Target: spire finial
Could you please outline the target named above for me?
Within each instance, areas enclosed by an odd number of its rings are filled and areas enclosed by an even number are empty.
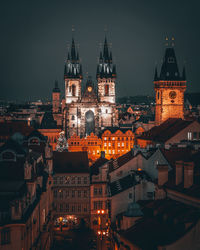
[[[169,38],[167,36],[165,39],[165,45],[166,47],[169,46],[169,42],[168,44]]]
[[[76,26],[72,25],[72,35],[73,33],[74,31],[75,33],[75,27]]]

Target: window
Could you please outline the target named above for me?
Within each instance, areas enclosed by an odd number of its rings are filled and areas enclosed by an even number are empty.
[[[76,86],[74,85],[72,85],[72,96],[76,96]]]
[[[99,190],[99,194],[102,195],[102,187],[100,187]]]
[[[97,188],[94,188],[94,195],[97,195],[98,191]]]
[[[78,196],[80,199],[81,195],[81,190],[78,190]]]
[[[72,205],[71,207],[71,211],[74,212],[75,212],[75,205]]]
[[[66,190],[65,196],[66,198],[69,197],[69,190]]]
[[[81,177],[78,177],[77,180],[78,184],[81,184]]]
[[[88,191],[84,190],[84,198],[87,198],[87,192]]]
[[[71,119],[74,120],[75,120],[75,116],[73,114]]]
[[[107,146],[107,143],[104,143],[104,146]]]
[[[54,177],[54,184],[57,184],[57,177]]]
[[[2,245],[7,244],[11,243],[10,242],[10,229],[8,228],[4,229],[1,231],[1,243]]]
[[[54,197],[55,198],[57,198],[57,190],[55,190],[53,191]]]
[[[71,179],[71,183],[74,184],[75,184],[75,177],[72,177]]]
[[[87,177],[84,177],[84,184],[87,184],[88,180],[87,182]]]
[[[63,204],[60,204],[60,210],[62,213],[63,209]]]
[[[75,196],[75,190],[72,190],[72,198],[76,197]]]
[[[188,132],[188,140],[192,140],[192,132]]]
[[[129,199],[132,199],[132,193],[129,193]]]
[[[81,212],[81,205],[78,205],[77,207],[77,211],[80,212]]]
[[[63,177],[60,177],[60,184],[63,184]]]
[[[193,132],[193,140],[197,140],[197,132]]]
[[[109,94],[109,85],[107,83],[105,86],[105,96],[108,96]]]
[[[66,212],[69,212],[69,204],[66,204]]]

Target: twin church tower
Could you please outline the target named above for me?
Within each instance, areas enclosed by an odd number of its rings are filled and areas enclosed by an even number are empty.
[[[62,106],[63,120],[63,124],[66,130],[67,137],[70,137],[74,134],[83,137],[88,135],[93,132],[93,133],[97,134],[106,127],[114,126],[118,126],[118,113],[116,107],[115,80],[116,82],[116,67],[113,63],[112,54],[108,47],[107,39],[105,38],[103,50],[100,52],[99,61],[97,67],[96,77],[97,79],[97,86],[94,85],[90,77],[87,80],[84,92],[82,83],[83,77],[82,68],[76,46],[73,38],[70,51],[68,54],[64,69],[65,93],[65,100]],[[56,85],[53,91],[53,109],[54,117],[56,117],[56,112],[59,113],[58,105],[59,103],[59,93],[58,88]]]
[[[53,114],[58,126],[62,124],[65,129],[66,136],[70,137],[75,134],[81,137],[85,137],[91,133],[99,134],[102,129],[109,127],[118,126],[118,112],[116,106],[116,93],[115,89],[116,81],[116,67],[113,63],[112,54],[108,47],[107,39],[105,38],[103,49],[100,53],[96,75],[97,83],[95,87],[90,77],[88,78],[83,92],[83,78],[82,67],[74,40],[72,39],[71,49],[68,53],[67,59],[64,67],[65,97],[62,101],[62,107],[60,107],[60,91],[57,84],[57,82],[53,91]],[[156,104],[155,109],[155,125],[159,125],[169,118],[184,118],[184,93],[186,89],[186,84],[185,67],[180,75],[174,49],[172,46],[166,48],[163,62],[161,66],[160,74],[159,75],[156,67],[154,79],[155,100]]]

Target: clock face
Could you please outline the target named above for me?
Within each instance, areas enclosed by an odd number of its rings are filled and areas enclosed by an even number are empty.
[[[177,94],[176,93],[175,91],[170,91],[169,96],[171,99],[175,99]]]
[[[90,92],[92,91],[92,87],[89,86],[87,89],[89,93]]]

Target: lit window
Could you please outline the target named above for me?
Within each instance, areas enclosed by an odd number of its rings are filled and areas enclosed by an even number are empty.
[[[104,146],[107,146],[107,143],[104,143]]]
[[[115,140],[115,137],[112,137],[112,140]]]
[[[109,154],[111,154],[111,150],[109,150]]]
[[[110,148],[111,144],[111,143],[108,144]]]
[[[124,143],[122,143],[123,148],[124,147]]]
[[[120,147],[120,143],[118,143],[118,147]]]
[[[105,140],[107,140],[106,136],[104,139]]]
[[[115,150],[113,150],[112,153],[115,154]]]
[[[192,140],[192,132],[188,132],[188,140]]]

